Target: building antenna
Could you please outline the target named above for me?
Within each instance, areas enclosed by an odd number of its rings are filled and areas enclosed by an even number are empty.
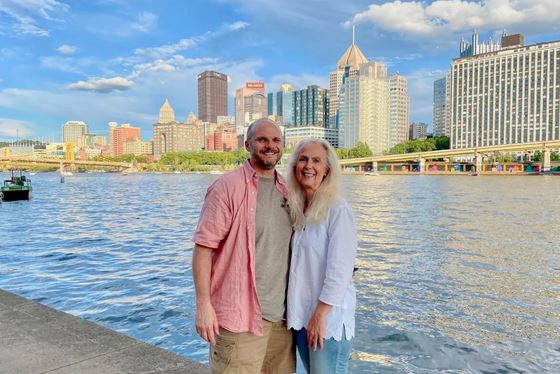
[[[356,44],[355,43],[355,25],[353,25],[352,30],[352,45]]]

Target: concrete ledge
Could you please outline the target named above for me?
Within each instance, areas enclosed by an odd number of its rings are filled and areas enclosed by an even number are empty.
[[[49,373],[61,374],[92,373],[114,374],[129,373],[155,373],[184,374],[209,373],[209,368],[200,363],[188,360],[178,355],[134,339],[74,316],[56,310],[5,291],[0,290],[0,374],[26,374]]]

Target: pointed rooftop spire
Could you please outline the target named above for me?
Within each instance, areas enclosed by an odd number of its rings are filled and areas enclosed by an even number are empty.
[[[167,123],[175,121],[174,110],[173,110],[166,97],[164,104],[160,107],[159,123]]]
[[[352,43],[345,52],[338,62],[337,67],[338,70],[344,70],[345,65],[349,65],[350,70],[358,70],[361,65],[368,62],[368,61],[361,51],[355,43],[355,26],[353,26],[352,33]]]

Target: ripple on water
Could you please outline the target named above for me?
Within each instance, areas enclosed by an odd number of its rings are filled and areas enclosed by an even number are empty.
[[[381,176],[377,178],[349,176],[343,178],[343,186],[354,209],[359,229],[358,271],[354,279],[357,291],[357,329],[350,367],[351,373],[555,373],[560,365],[560,256],[556,238],[560,237],[560,207],[552,191],[560,191],[560,178],[486,178]],[[207,362],[207,346],[197,336],[194,327],[194,289],[191,272],[192,237],[206,188],[216,177],[205,175],[130,175],[125,182],[120,175],[77,175],[60,184],[56,174],[38,174],[34,179],[35,196],[31,201],[0,204],[0,215],[11,218],[0,220],[0,287],[202,362]]]

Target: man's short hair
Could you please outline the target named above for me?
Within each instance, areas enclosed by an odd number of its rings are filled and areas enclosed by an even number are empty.
[[[255,130],[259,125],[266,124],[271,124],[277,127],[279,126],[272,120],[268,118],[262,118],[255,121],[248,127],[247,134],[247,140],[251,140],[252,137]]]

